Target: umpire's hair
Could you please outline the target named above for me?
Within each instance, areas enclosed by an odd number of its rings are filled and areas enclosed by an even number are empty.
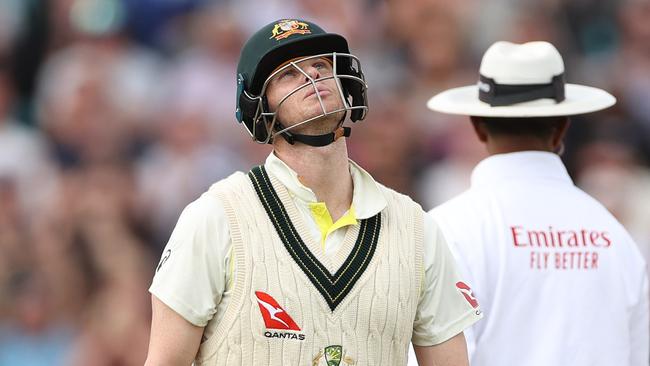
[[[563,121],[568,120],[564,115],[557,117],[543,117],[521,118],[489,117],[473,117],[485,122],[484,125],[488,133],[492,135],[530,136],[534,136],[540,138],[547,138],[551,136],[555,128],[559,127]]]

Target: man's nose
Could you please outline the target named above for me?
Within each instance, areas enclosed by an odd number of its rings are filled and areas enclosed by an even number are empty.
[[[320,77],[320,73],[318,69],[316,67],[309,65],[311,66],[306,66],[305,70],[304,68],[306,74],[311,78],[314,80],[318,79]],[[307,82],[310,80],[307,77],[305,81]]]

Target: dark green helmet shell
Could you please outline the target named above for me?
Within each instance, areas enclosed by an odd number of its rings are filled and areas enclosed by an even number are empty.
[[[349,53],[348,43],[342,36],[326,32],[316,24],[304,20],[286,19],[268,24],[258,31],[247,41],[242,50],[237,69],[237,74],[242,76],[245,90],[252,95],[259,95],[262,86],[267,77],[279,66],[283,63],[294,58],[332,52],[343,53]]]

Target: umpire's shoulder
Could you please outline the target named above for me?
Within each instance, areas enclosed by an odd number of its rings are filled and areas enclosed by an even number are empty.
[[[448,242],[452,242],[459,238],[463,238],[469,235],[473,235],[481,231],[480,228],[486,225],[486,217],[491,217],[485,215],[486,209],[471,191],[467,191],[439,205],[428,211],[425,215],[425,221],[428,225],[439,228],[445,235]]]
[[[471,192],[467,191],[460,194],[433,208],[427,212],[427,215],[435,217],[446,216],[450,216],[465,215],[467,211],[478,204],[473,200]]]

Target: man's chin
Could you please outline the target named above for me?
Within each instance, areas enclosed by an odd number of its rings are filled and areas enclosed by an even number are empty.
[[[337,106],[331,106],[333,107],[326,106],[326,110],[324,113],[320,106],[320,105],[314,108],[310,108],[312,113],[307,113],[305,120],[312,118],[319,117],[313,121],[320,121],[328,119],[333,119],[338,123],[343,116],[346,111],[340,111],[332,113],[331,111],[339,110],[344,108]]]
[[[331,126],[330,132],[337,127],[341,120],[344,116],[344,111],[334,113],[330,113],[323,115],[321,114],[318,118],[308,123],[313,125],[314,123],[325,128]],[[315,115],[318,116],[320,115]]]
[[[336,129],[340,122],[343,117],[343,112],[337,112],[337,113],[328,115],[324,115],[311,121],[306,123],[291,130],[292,132],[300,134],[311,135],[318,135],[330,133]],[[309,119],[308,117],[303,120]],[[309,117],[314,118],[315,116]]]

